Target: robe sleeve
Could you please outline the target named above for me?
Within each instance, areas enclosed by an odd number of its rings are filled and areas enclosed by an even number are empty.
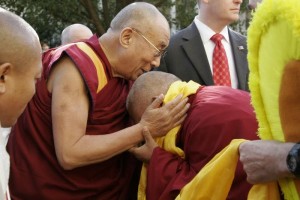
[[[197,172],[191,168],[188,162],[178,156],[168,152],[161,148],[157,147],[154,151],[152,157],[148,166],[147,181],[147,186],[146,190],[147,196],[147,200],[174,200],[179,193],[181,188],[185,185],[195,176]]]

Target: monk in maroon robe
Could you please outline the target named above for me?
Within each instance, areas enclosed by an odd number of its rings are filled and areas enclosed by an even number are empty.
[[[185,159],[166,151],[155,144],[151,137],[147,136],[145,145],[131,150],[136,156],[147,162],[147,173],[146,194],[147,200],[174,200],[184,186],[191,181],[202,168],[218,153],[230,143],[232,139],[237,139],[241,138],[251,140],[258,139],[256,134],[258,126],[252,106],[250,104],[250,96],[247,92],[223,86],[200,86],[196,94],[190,95],[189,100],[191,106],[176,138],[176,146],[182,149],[185,155]],[[128,110],[134,121],[138,121],[142,112],[155,96],[162,92],[166,93],[170,85],[174,82],[179,79],[173,75],[161,72],[150,72],[143,75],[136,80],[127,99]],[[246,199],[251,186],[247,181],[245,173],[239,162],[237,167],[234,180],[227,199],[236,200],[241,200]],[[155,83],[160,87],[151,88],[149,87]]]
[[[114,19],[108,32],[98,38],[94,36],[85,42],[74,43],[47,51],[43,56],[43,70],[41,79],[37,82],[35,95],[13,129],[7,146],[11,157],[10,191],[13,199],[52,200],[115,199],[126,200],[134,197],[136,161],[127,151],[131,147],[142,141],[142,127],[148,125],[156,134],[160,135],[183,121],[185,112],[188,108],[187,100],[181,101],[180,97],[168,105],[159,108],[163,98],[163,94],[149,107],[142,119],[137,125],[128,126],[128,117],[125,106],[126,98],[131,85],[130,80],[134,80],[145,71],[149,71],[153,67],[158,66],[162,50],[168,45],[169,35],[169,27],[165,18],[153,5],[143,2],[127,5]],[[152,41],[156,44],[161,44],[158,54],[135,30],[147,30],[155,25],[158,29],[151,31]],[[172,116],[178,114],[170,120],[169,112]],[[145,32],[145,37],[151,36]],[[140,47],[144,49],[141,53]]]

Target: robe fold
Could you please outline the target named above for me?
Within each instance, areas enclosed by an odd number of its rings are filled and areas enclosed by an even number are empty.
[[[86,135],[95,135],[108,134],[123,129],[129,125],[129,119],[125,105],[127,95],[132,83],[121,78],[113,78],[111,72],[111,67],[95,35],[87,41],[71,44],[57,48],[47,52],[43,55],[43,71],[41,80],[37,84],[37,88],[36,93],[24,112],[13,129],[8,144],[8,150],[11,156],[11,172],[10,181],[11,195],[13,199],[44,199],[66,200],[99,199],[103,200],[110,199],[117,199],[124,200],[131,199],[130,195],[135,193],[129,190],[135,187],[132,181],[136,169],[137,163],[133,156],[126,152],[113,157],[103,162],[81,167],[71,170],[64,170],[59,164],[56,156],[52,130],[51,107],[51,95],[47,89],[46,83],[52,68],[55,67],[55,63],[63,56],[67,56],[73,61],[80,72],[87,88],[90,105],[87,122]]]

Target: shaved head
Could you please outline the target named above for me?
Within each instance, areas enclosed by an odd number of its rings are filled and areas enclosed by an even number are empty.
[[[156,20],[164,21],[167,25],[168,24],[167,20],[165,18],[157,8],[153,5],[148,3],[142,2],[137,2],[130,4],[121,10],[111,22],[110,26],[111,28],[116,30],[120,30],[126,27],[133,27],[137,29],[142,30],[147,32],[149,30],[145,30],[145,28],[153,28],[155,25]],[[153,24],[153,26],[150,25]]]
[[[67,27],[62,31],[61,38],[61,44],[66,44],[80,41],[85,39],[89,39],[93,34],[91,30],[86,26],[82,24],[73,24]]]
[[[1,40],[0,45],[0,64],[6,62],[11,63],[15,66],[19,68],[19,67],[24,66],[25,62],[30,62],[32,53],[37,53],[41,54],[41,49],[38,36],[34,30],[26,21],[14,14],[4,9],[0,8],[0,28],[1,26],[0,35]],[[23,60],[24,57],[28,58],[30,60]]]
[[[181,80],[173,74],[162,72],[156,71],[152,71],[143,74],[135,81],[128,95],[126,105],[129,113],[136,123],[139,121],[146,108],[151,104],[155,97],[159,96],[161,94],[166,94],[171,84],[175,82]]]

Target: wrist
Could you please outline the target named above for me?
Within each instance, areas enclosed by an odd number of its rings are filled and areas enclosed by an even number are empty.
[[[295,143],[297,144],[290,144],[288,153],[286,157],[286,164],[288,171],[290,175],[290,177],[295,177],[300,178],[300,143]]]
[[[146,127],[141,123],[140,122],[134,125],[135,126],[138,133],[139,142],[145,141],[144,140],[143,131],[143,127]]]

